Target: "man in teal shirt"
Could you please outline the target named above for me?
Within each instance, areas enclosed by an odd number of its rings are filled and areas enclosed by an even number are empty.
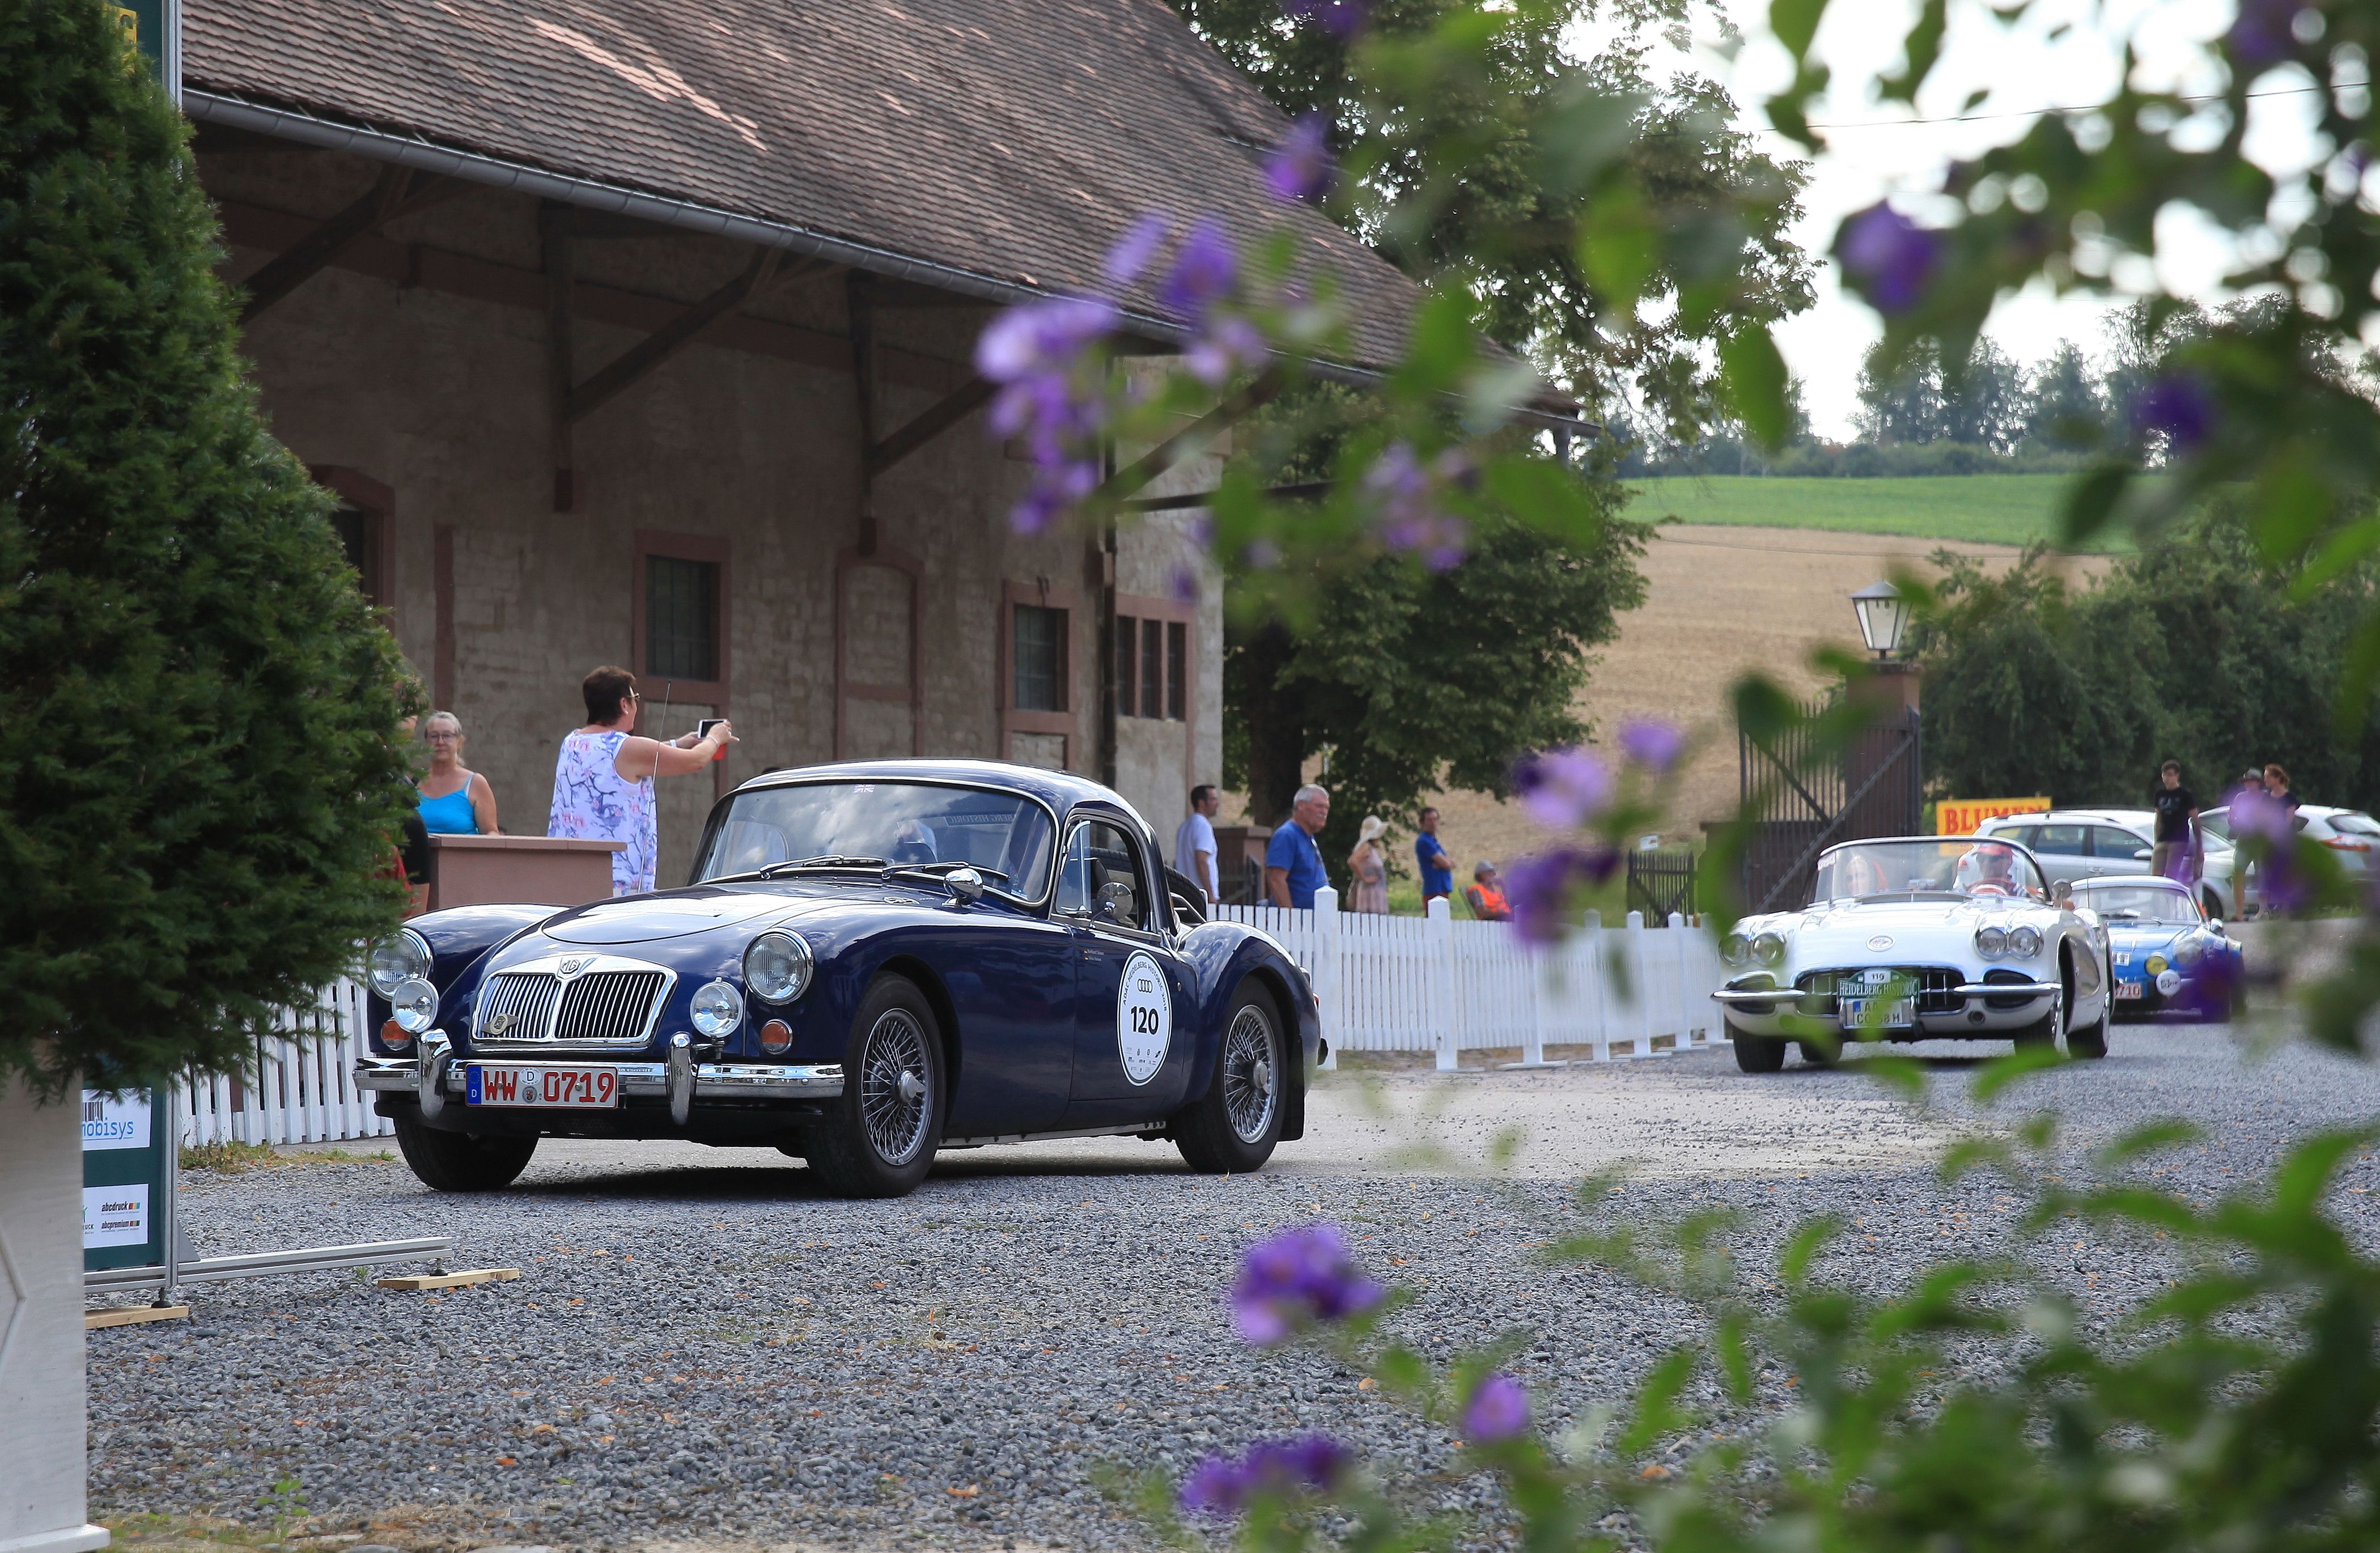
[[[1317,891],[1329,882],[1314,837],[1327,825],[1330,795],[1318,784],[1305,784],[1294,795],[1291,819],[1274,831],[1267,849],[1265,875],[1268,900],[1275,905],[1297,909],[1312,909]]]

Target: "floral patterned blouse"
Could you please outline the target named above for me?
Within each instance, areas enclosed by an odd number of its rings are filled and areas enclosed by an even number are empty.
[[[654,783],[650,777],[630,781],[619,776],[615,762],[620,746],[629,735],[618,730],[594,734],[576,730],[563,740],[557,764],[549,829],[549,836],[620,841],[627,845],[611,857],[615,896],[652,891],[655,881],[657,826]]]

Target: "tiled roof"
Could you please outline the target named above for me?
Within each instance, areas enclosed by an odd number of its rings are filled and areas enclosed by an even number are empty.
[[[1358,362],[1378,366],[1393,358],[1418,291],[1403,275],[1313,210],[1285,206],[1266,189],[1261,163],[1288,121],[1157,0],[185,0],[185,87],[428,140],[439,146],[823,234],[997,282],[1051,291],[1097,289],[1105,251],[1144,211],[1214,214],[1245,242],[1284,218],[1295,224],[1338,280],[1355,317]],[[1134,311],[1162,315],[1154,295],[1124,297]]]

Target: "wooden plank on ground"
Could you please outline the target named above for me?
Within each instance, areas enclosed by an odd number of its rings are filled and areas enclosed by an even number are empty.
[[[514,1268],[470,1269],[452,1273],[393,1277],[377,1280],[380,1288],[400,1292],[415,1292],[469,1286],[489,1282],[516,1280],[521,1277],[520,1269]]]
[[[161,1306],[159,1305],[113,1307],[85,1311],[85,1330],[166,1320],[187,1318],[190,1314],[190,1307],[184,1305]]]

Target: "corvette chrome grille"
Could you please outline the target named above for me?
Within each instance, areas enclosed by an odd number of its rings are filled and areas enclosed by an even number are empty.
[[[509,968],[490,977],[480,999],[473,1040],[486,1045],[526,1044],[628,1046],[646,1041],[674,977],[663,969],[614,959],[607,965],[589,965],[590,957],[576,956]]]
[[[1951,991],[1964,980],[1959,971],[1939,967],[1889,967],[1889,974],[1910,991],[1920,1015],[1960,1013],[1965,1001]],[[1831,999],[1837,994],[1839,981],[1865,976],[1866,968],[1859,970],[1833,970],[1806,973],[1797,982],[1798,989],[1809,999]],[[1819,1013],[1828,1005],[1813,1003],[1805,1006],[1805,1012]]]

